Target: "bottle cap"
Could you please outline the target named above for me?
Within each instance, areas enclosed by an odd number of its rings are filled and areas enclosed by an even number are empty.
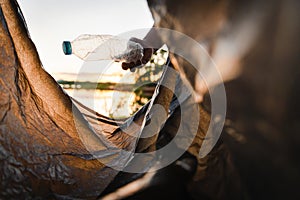
[[[70,41],[63,41],[62,47],[63,45],[63,51],[65,55],[71,55],[72,54],[72,50],[71,43]]]

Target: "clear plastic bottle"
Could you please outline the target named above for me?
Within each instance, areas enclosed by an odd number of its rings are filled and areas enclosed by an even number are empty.
[[[81,59],[86,61],[109,60],[113,60],[119,62],[135,62],[139,60],[143,57],[143,48],[140,44],[120,37],[109,35],[93,35],[85,34],[81,35],[74,40],[70,42],[71,41],[63,41],[63,50],[65,55],[69,55],[73,54]]]

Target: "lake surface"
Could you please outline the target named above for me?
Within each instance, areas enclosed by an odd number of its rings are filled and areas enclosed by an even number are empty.
[[[86,106],[94,110],[99,113],[109,117],[118,118],[127,117],[131,115],[136,111],[145,103],[148,101],[146,98],[141,98],[133,92],[123,91],[109,90],[75,89],[64,89],[67,93],[67,94],[71,96]]]

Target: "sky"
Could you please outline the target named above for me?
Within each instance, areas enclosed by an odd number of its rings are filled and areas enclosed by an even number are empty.
[[[62,42],[66,40],[71,41],[82,34],[104,34],[117,35],[132,30],[151,27],[153,23],[152,17],[147,5],[146,0],[19,0],[19,3],[25,17],[31,37],[36,46],[44,67],[50,74],[65,73],[77,73],[82,69],[83,61],[73,55],[69,56],[64,55],[62,49]],[[95,72],[93,65],[90,70],[90,72]],[[89,68],[85,71],[89,73]]]

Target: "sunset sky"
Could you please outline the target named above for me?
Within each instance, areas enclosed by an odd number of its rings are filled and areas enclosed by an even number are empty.
[[[146,0],[60,0],[18,0],[26,20],[32,39],[37,47],[40,56],[45,69],[52,74],[64,72],[71,73],[77,73],[82,69],[83,61],[74,56],[64,56],[62,49],[62,43],[65,39],[71,41],[81,34],[108,34],[115,35],[136,29],[144,28],[148,28],[152,26],[153,22],[150,12],[147,6]],[[86,72],[97,72],[97,67],[102,65],[101,63],[86,69]],[[116,71],[121,70],[117,66]],[[104,67],[108,62],[103,63]]]

